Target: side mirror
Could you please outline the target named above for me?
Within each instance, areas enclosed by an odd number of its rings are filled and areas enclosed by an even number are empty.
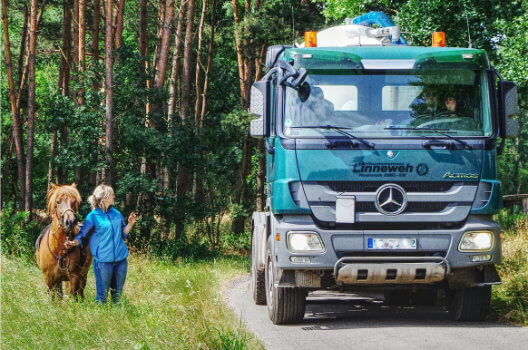
[[[498,90],[499,94],[499,100],[500,134],[501,138],[516,138],[519,134],[519,126],[518,122],[510,117],[518,113],[518,95],[516,83],[509,81],[500,81]]]
[[[250,93],[250,113],[258,117],[259,119],[251,120],[250,125],[250,136],[259,138],[262,137],[269,137],[270,133],[270,100],[269,102],[270,94],[270,82],[266,80],[267,81],[257,81],[252,85]]]

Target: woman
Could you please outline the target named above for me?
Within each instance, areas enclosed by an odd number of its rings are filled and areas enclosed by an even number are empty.
[[[105,303],[107,293],[110,288],[113,301],[118,302],[121,295],[127,272],[127,258],[129,254],[128,248],[124,240],[136,222],[136,215],[133,211],[129,216],[127,225],[125,225],[124,219],[120,212],[113,207],[115,196],[113,189],[106,185],[98,185],[88,200],[93,210],[88,214],[78,235],[74,237],[73,241],[67,241],[64,245],[68,248],[79,245],[88,237],[90,249],[93,256],[93,266],[96,282],[96,302]]]

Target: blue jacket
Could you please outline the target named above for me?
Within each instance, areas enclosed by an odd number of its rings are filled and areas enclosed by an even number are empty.
[[[112,207],[106,212],[99,208],[92,211],[87,215],[83,225],[78,235],[73,238],[77,240],[81,243],[83,238],[87,237],[93,229],[89,242],[90,250],[94,258],[98,262],[115,262],[120,261],[128,257],[129,253],[128,248],[124,240],[128,235],[124,234],[123,230],[125,226],[124,218],[119,211]]]

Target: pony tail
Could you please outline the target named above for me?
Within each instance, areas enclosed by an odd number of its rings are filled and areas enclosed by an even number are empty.
[[[95,195],[90,195],[87,200],[90,205],[92,210],[95,210],[97,207],[96,200],[94,196]]]

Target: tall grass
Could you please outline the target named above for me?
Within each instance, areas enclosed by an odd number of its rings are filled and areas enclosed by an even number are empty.
[[[90,271],[85,300],[78,302],[71,299],[50,302],[43,280],[43,276],[34,263],[20,258],[2,256],[1,279],[2,285],[1,296],[2,302],[1,349],[246,349],[263,348],[251,334],[247,332],[234,313],[226,307],[220,293],[221,283],[242,272],[248,271],[243,259],[225,258],[214,261],[194,263],[175,263],[151,260],[143,256],[130,256],[129,269],[121,304],[95,305],[95,284],[92,271]]]
[[[509,227],[504,233],[504,238],[502,243],[503,263],[498,269],[503,284],[493,288],[492,303],[492,314],[497,318],[503,321],[520,324],[528,325],[528,217],[524,216],[518,216],[516,222]]]

